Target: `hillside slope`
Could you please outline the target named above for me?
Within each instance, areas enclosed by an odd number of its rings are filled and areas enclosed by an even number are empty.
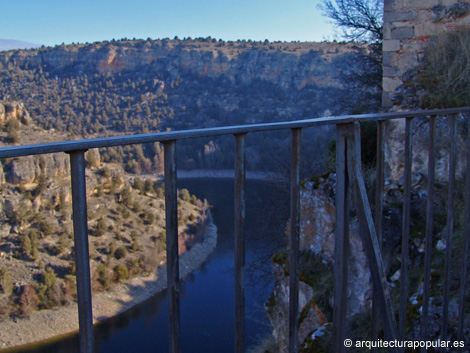
[[[200,38],[193,40],[127,40],[73,45],[0,53],[0,98],[22,100],[31,111],[32,119],[42,127],[86,136],[173,130],[312,118],[325,115],[374,110],[378,105],[380,94],[369,87],[359,87],[355,79],[365,69],[363,59],[368,50],[367,46],[351,43],[314,43],[226,42]],[[231,138],[204,139],[181,145],[179,152],[179,165],[184,168],[231,168],[233,163]],[[275,169],[280,163],[271,156],[286,154],[288,134],[270,133],[248,138],[248,161],[250,169]],[[161,150],[158,145],[104,151],[103,161],[125,162],[127,171],[160,171],[161,165]],[[330,135],[323,130],[305,133],[309,140],[316,141],[316,149],[328,143]]]

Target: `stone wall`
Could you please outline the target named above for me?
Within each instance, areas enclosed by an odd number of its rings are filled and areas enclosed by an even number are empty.
[[[463,1],[453,0],[384,0],[384,29],[383,52],[383,98],[382,103],[384,108],[390,108],[394,105],[392,100],[395,90],[403,83],[402,78],[404,73],[418,64],[424,53],[424,49],[431,38],[438,33],[464,27],[470,27],[470,0]]]

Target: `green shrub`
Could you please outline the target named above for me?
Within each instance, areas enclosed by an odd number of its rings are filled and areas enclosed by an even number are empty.
[[[13,288],[13,284],[11,280],[10,275],[7,268],[4,265],[0,270],[0,288],[3,293],[8,295],[12,293]]]
[[[38,290],[39,305],[43,308],[47,309],[58,305],[60,301],[60,298],[58,298],[58,293],[56,289],[57,283],[57,279],[54,271],[51,267],[47,267],[45,271],[42,273]]]
[[[94,235],[100,237],[104,235],[106,231],[106,225],[105,220],[101,217],[97,222],[97,223],[94,230]]]
[[[115,274],[116,281],[118,282],[128,279],[129,275],[129,273],[127,267],[123,265],[116,265],[113,270]]]
[[[180,195],[181,199],[185,201],[189,201],[191,197],[190,198],[190,194],[188,190],[188,189],[183,189],[180,191]]]
[[[31,253],[32,248],[31,241],[31,240],[28,234],[22,234],[21,237],[21,249],[22,251],[25,256],[29,256]]]
[[[147,224],[150,225],[155,223],[156,219],[156,217],[154,213],[150,212],[145,212],[144,220],[146,225]]]
[[[419,103],[422,108],[445,108],[465,106],[470,102],[470,28],[446,32],[438,35],[430,41],[421,64],[415,71],[411,79],[404,84],[408,86],[416,85],[416,91],[419,96]]]
[[[126,257],[128,253],[127,249],[123,246],[119,246],[114,252],[114,257],[119,260]]]
[[[110,282],[109,273],[107,268],[105,264],[101,263],[100,263],[97,268],[98,280],[105,290],[106,289],[110,287]]]

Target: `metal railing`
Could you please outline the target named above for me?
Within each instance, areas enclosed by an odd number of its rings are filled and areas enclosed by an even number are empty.
[[[164,165],[167,259],[170,353],[180,353],[180,288],[178,246],[176,144],[178,140],[233,134],[235,139],[235,314],[235,352],[240,353],[245,351],[245,231],[245,176],[246,154],[245,141],[247,133],[285,129],[291,129],[291,155],[289,257],[290,272],[289,353],[298,352],[299,307],[298,300],[299,293],[300,161],[301,132],[304,128],[327,125],[337,125],[336,154],[336,214],[334,278],[333,338],[334,352],[345,352],[343,342],[347,335],[347,296],[349,245],[349,200],[352,195],[359,221],[363,245],[368,259],[373,285],[373,306],[372,339],[378,338],[379,317],[383,325],[385,340],[405,339],[408,272],[408,252],[410,237],[410,208],[412,153],[411,149],[412,123],[413,118],[430,116],[425,266],[421,337],[426,339],[429,310],[431,266],[432,254],[435,145],[436,120],[439,115],[451,117],[452,130],[448,192],[447,243],[445,273],[445,287],[441,339],[447,338],[451,246],[453,231],[456,156],[456,115],[470,112],[470,107],[440,110],[404,112],[333,117],[284,122],[247,125],[113,137],[57,142],[0,148],[0,158],[8,158],[59,152],[70,153],[75,254],[79,324],[80,352],[93,352],[93,323],[89,257],[85,173],[85,153],[88,149],[146,143],[161,142],[164,146]],[[406,119],[403,223],[399,324],[397,328],[394,312],[381,255],[384,166],[385,122],[392,119]],[[378,122],[377,149],[377,168],[375,206],[375,219],[373,218],[366,192],[361,163],[360,122],[373,121]],[[470,128],[467,140],[467,151],[464,243],[459,306],[459,335],[462,340],[470,226]],[[397,347],[388,350],[398,353]]]

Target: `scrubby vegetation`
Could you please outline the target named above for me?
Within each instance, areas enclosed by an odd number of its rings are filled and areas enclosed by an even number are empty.
[[[400,98],[407,106],[414,106],[418,105],[423,108],[444,108],[468,106],[470,99],[470,29],[466,28],[442,33],[433,38],[426,49],[424,55],[422,62],[417,68],[410,71],[405,78],[404,90]]]
[[[354,43],[278,43],[245,41],[233,42],[218,42],[202,38],[182,40],[126,40],[87,44],[78,44],[35,50],[1,53],[0,58],[0,99],[23,100],[30,111],[33,122],[45,128],[69,133],[71,137],[139,133],[313,118],[326,114],[335,115],[352,112],[351,102],[361,101],[361,110],[376,110],[380,103],[380,91],[366,87],[356,79],[371,71],[370,67],[364,67],[363,63],[370,50],[366,45]],[[185,168],[233,168],[233,140],[226,137],[209,138],[179,144],[179,166]],[[126,170],[134,173],[162,171],[162,146],[157,143],[109,148],[102,151],[102,161],[122,163]],[[272,156],[288,154],[289,136],[283,133],[260,133],[254,138],[248,137],[249,169],[283,170]],[[138,57],[164,52],[164,56],[155,55],[150,61],[134,66],[129,63],[134,59],[118,54],[116,65],[72,60],[70,54],[79,51],[84,59],[98,50],[108,54],[129,52]],[[322,144],[330,136],[309,130],[304,132],[304,137]],[[34,60],[37,56],[58,59],[52,64],[42,64],[46,61]],[[187,62],[186,53],[192,55],[191,63]],[[13,129],[9,138],[15,140]],[[305,152],[305,156],[317,154]],[[292,73],[286,78],[284,72]],[[206,72],[198,67],[207,67]]]
[[[66,304],[76,299],[75,269],[73,241],[72,213],[70,199],[70,178],[65,176],[51,179],[42,176],[31,182],[14,185],[6,182],[2,186],[1,202],[9,208],[0,220],[0,318],[11,316],[27,317],[36,309],[47,309]],[[94,292],[107,290],[117,283],[125,281],[130,277],[149,274],[165,261],[165,245],[164,194],[155,190],[161,190],[164,184],[156,177],[141,178],[125,174],[119,165],[97,163],[87,171],[89,240],[92,286]],[[206,220],[208,205],[190,194],[188,190],[181,190],[179,199],[180,235],[180,251],[184,252],[200,239],[202,233],[194,230],[202,229]]]

